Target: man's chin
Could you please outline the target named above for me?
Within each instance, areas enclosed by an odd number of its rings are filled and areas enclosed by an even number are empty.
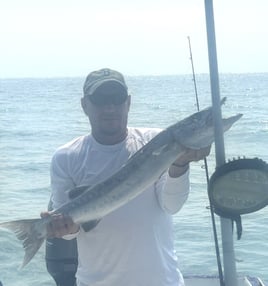
[[[122,132],[120,127],[117,126],[119,125],[112,125],[111,123],[111,125],[103,127],[102,129],[102,133],[108,136],[116,136],[116,134],[121,134]]]

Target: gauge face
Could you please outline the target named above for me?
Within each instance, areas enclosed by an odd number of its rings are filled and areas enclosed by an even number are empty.
[[[238,159],[223,165],[217,169],[210,179],[209,190],[209,196],[211,201],[217,212],[218,209],[221,213],[236,214],[242,214],[254,212],[264,207],[268,204],[268,171],[267,164],[261,160],[257,159]]]

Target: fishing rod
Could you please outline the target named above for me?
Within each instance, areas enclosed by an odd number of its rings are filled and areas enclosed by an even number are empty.
[[[217,261],[219,276],[220,282],[220,286],[224,286],[225,285],[224,280],[220,255],[218,239],[216,225],[215,219],[215,215],[213,210],[213,206],[209,197],[209,206],[212,222],[213,231],[215,247]],[[199,101],[197,89],[195,73],[193,60],[192,53],[190,37],[188,35],[188,40],[190,56],[191,65],[192,69],[192,73],[194,85],[196,102],[197,106],[197,111],[200,111]],[[209,184],[209,176],[207,159],[205,157],[204,160],[204,164],[206,176],[207,183],[207,187]]]

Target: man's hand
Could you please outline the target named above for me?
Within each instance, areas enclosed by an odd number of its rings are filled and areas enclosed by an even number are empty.
[[[39,215],[43,218],[44,217],[50,216],[52,218],[51,222],[47,225],[47,236],[50,238],[60,238],[65,235],[70,234],[76,233],[79,229],[79,225],[75,224],[69,216],[64,216],[61,214],[53,214],[50,212],[43,212]]]
[[[188,149],[187,149],[184,154],[183,154],[173,162],[169,169],[169,175],[172,177],[178,177],[185,173],[188,170],[190,161],[191,162],[198,161],[203,159],[210,154],[211,146],[209,146],[198,150]]]
[[[184,165],[194,161],[196,162],[203,159],[210,154],[211,146],[197,150],[189,149],[187,149],[187,150],[184,154],[177,159],[173,164]]]

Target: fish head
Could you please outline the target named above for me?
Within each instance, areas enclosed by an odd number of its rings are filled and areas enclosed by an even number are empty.
[[[173,136],[177,142],[185,147],[192,149],[196,149],[196,150],[210,146],[214,142],[215,138],[214,133],[214,124],[212,108],[210,107],[194,114],[188,117],[183,120],[172,126],[173,128]],[[224,132],[231,128],[234,123],[242,117],[242,114],[238,114],[236,115],[222,119],[222,128]]]

